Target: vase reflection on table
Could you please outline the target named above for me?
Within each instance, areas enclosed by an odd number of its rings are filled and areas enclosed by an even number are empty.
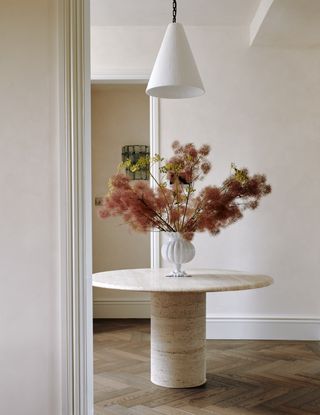
[[[182,265],[189,262],[194,258],[195,254],[195,248],[193,244],[188,240],[184,239],[182,235],[178,232],[171,232],[168,236],[169,239],[164,243],[161,249],[161,253],[163,258],[168,262],[174,264],[174,268],[171,273],[166,276],[171,277],[189,277],[191,276],[181,269]]]

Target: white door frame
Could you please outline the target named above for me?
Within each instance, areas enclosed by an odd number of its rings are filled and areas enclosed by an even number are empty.
[[[160,154],[160,105],[159,98],[150,97],[150,155]],[[151,233],[151,242],[150,246],[151,254],[151,268],[160,268],[160,234],[157,230]],[[158,181],[159,177],[159,169],[155,165],[151,167],[151,173]],[[155,182],[151,181],[151,182],[155,188]]]
[[[60,252],[61,262],[61,341],[62,345],[61,366],[62,389],[61,394],[61,415],[93,415],[93,346],[92,319],[92,236],[91,148],[90,39],[90,0],[59,0],[59,50],[61,126],[60,157],[61,175],[60,186],[61,248]],[[157,99],[150,99],[150,135],[151,152],[158,152],[159,142],[159,104]],[[154,232],[151,237],[152,251],[151,265],[159,266],[159,233]],[[148,80],[148,75],[115,76],[112,81],[124,81],[124,79],[135,81]]]
[[[92,318],[92,294],[91,211],[91,175],[90,74],[90,0],[59,0],[58,20],[59,26],[59,66],[61,139],[60,144],[60,209],[61,225],[60,234],[61,248],[60,252],[61,264],[61,352],[61,415],[93,415],[93,381]]]

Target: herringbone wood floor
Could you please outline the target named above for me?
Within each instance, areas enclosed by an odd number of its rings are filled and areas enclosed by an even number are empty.
[[[251,414],[262,415],[297,415],[320,414],[320,346],[318,342],[256,341],[215,341],[211,340],[207,342],[207,384],[201,387],[190,389],[167,389],[153,385],[149,379],[149,356],[150,324],[149,320],[95,320],[94,325],[94,355],[95,415],[247,415]]]

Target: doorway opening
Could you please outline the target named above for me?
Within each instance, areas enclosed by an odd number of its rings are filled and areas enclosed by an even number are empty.
[[[159,266],[159,232],[154,232],[145,234],[133,232],[118,218],[110,218],[103,220],[98,217],[98,210],[104,196],[108,190],[108,180],[117,170],[124,156],[124,149],[130,149],[134,146],[145,146],[152,156],[159,152],[158,127],[159,120],[158,111],[158,99],[148,97],[145,92],[146,83],[141,80],[128,79],[124,80],[107,80],[94,80],[91,85],[91,154],[92,176],[92,261],[93,273],[121,269],[146,268]],[[95,333],[99,332],[102,337],[113,327],[113,318],[118,321],[129,322],[133,319],[150,319],[150,294],[144,293],[93,288],[93,309],[94,329]],[[99,394],[104,396],[107,386],[105,385],[103,371],[100,367],[99,352],[99,343],[94,341],[94,393],[95,401],[99,400]],[[112,355],[112,344],[109,351]],[[106,362],[102,359],[102,366]]]
[[[150,125],[152,121],[150,115],[150,99],[145,93],[145,84],[119,83],[96,83],[92,84],[91,94],[92,143],[92,189],[93,201],[92,224],[93,256],[93,273],[112,270],[136,268],[149,268],[151,264],[151,242],[149,234],[145,234],[133,232],[118,218],[110,218],[106,221],[100,219],[97,214],[103,196],[108,190],[108,179],[115,174],[122,159],[124,148],[137,149],[133,146],[146,147],[149,151],[152,144],[150,140]],[[98,319],[105,318],[149,318],[149,295],[145,294],[95,288],[93,292],[93,317]]]

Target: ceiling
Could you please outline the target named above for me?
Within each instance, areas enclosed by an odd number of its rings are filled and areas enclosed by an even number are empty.
[[[96,26],[159,26],[166,25],[171,21],[172,11],[172,0],[91,0],[91,25]],[[207,25],[230,26],[249,25],[261,0],[177,0],[178,7],[177,20],[187,25]]]
[[[255,44],[259,45],[293,47],[319,47],[320,43],[320,0],[273,0],[272,4],[255,38]]]
[[[186,25],[197,26],[246,26],[250,33],[250,45],[280,47],[320,47],[320,0],[177,0],[178,6],[177,20]],[[90,0],[91,8],[91,26],[165,26],[171,21],[172,11],[172,0]]]

